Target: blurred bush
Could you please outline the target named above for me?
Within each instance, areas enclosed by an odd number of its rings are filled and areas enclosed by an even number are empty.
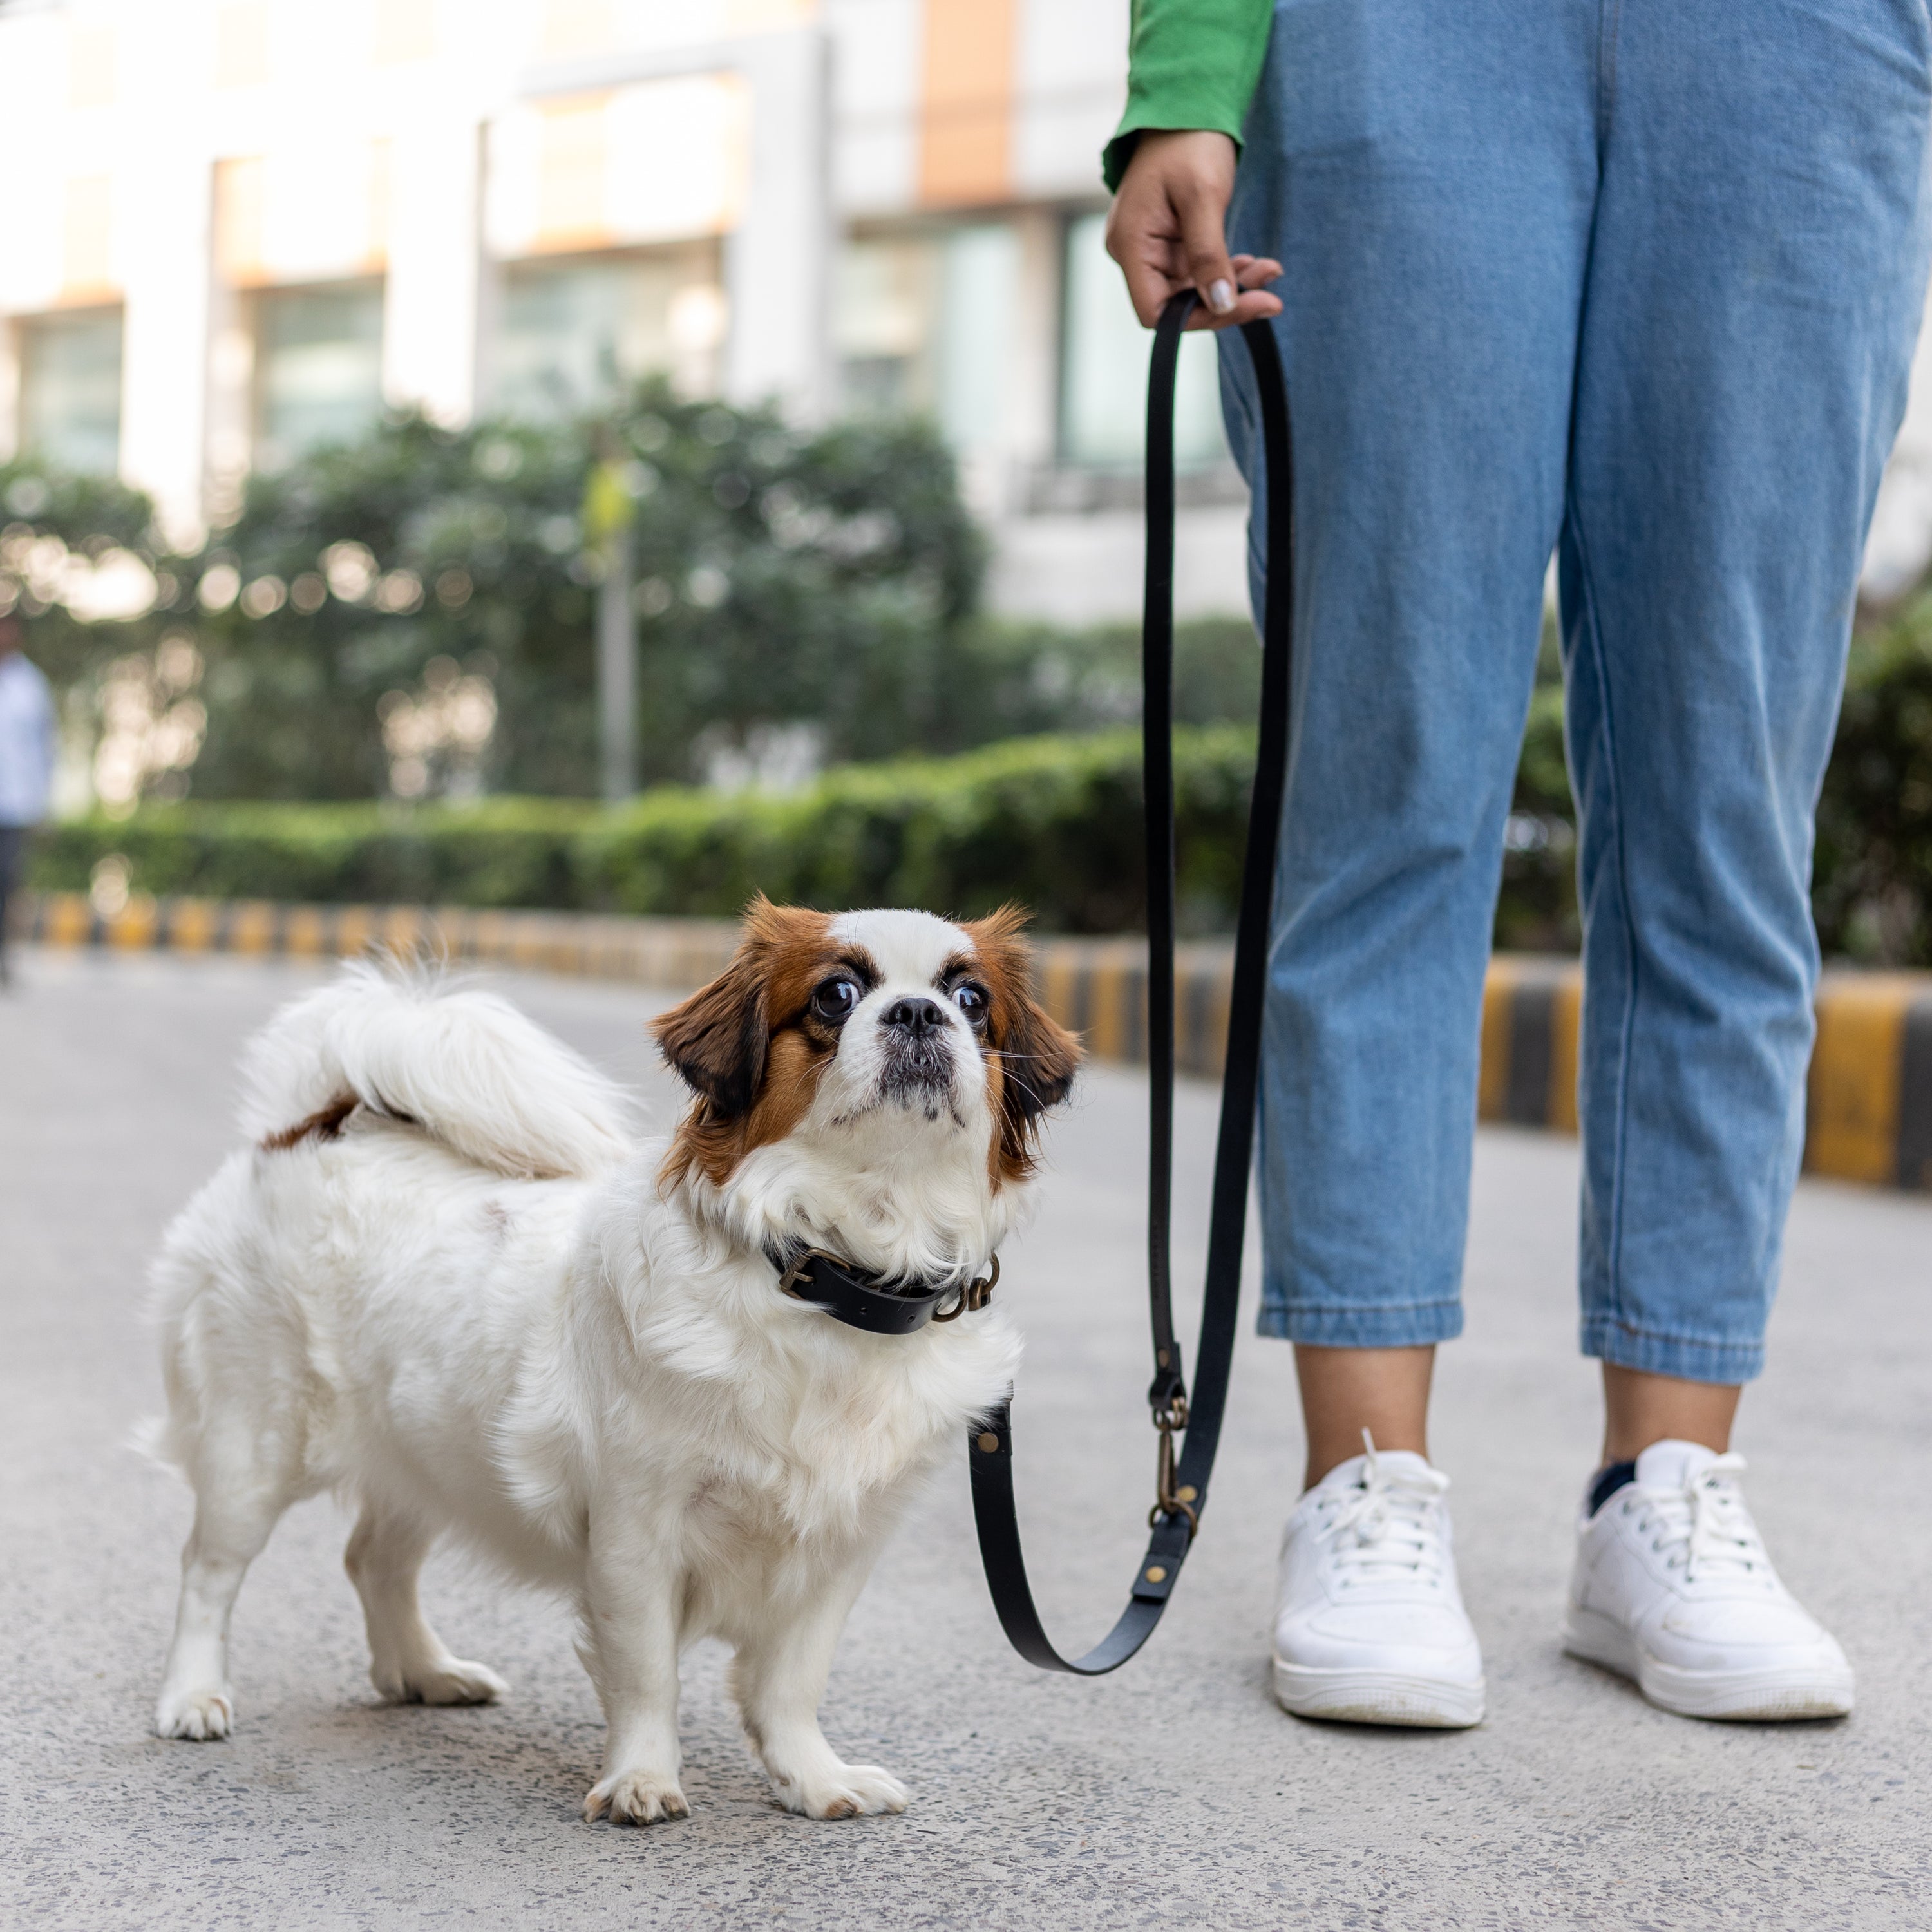
[[[1814,902],[1825,951],[1871,964],[1932,966],[1932,594],[1920,594],[1882,625],[1855,637],[1834,754],[1823,784],[1819,808]]]
[[[1496,943],[1501,948],[1524,951],[1572,952],[1580,946],[1580,922],[1576,888],[1574,809],[1564,758],[1563,691],[1552,652],[1549,652],[1532,695],[1505,836],[1502,878],[1496,916]]]
[[[970,916],[1014,897],[1031,906],[1042,930],[1100,934],[1131,929],[1142,917],[1138,734],[1117,730],[1077,737],[1015,740],[952,759],[914,759],[840,767],[792,794],[659,788],[616,810],[558,800],[494,799],[471,806],[190,802],[146,806],[130,818],[73,820],[49,827],[32,856],[32,882],[44,888],[86,889],[104,860],[121,859],[133,891],[322,902],[442,902],[490,906],[552,906],[646,914],[735,915],[752,892],[828,908],[872,903],[923,905]],[[1252,733],[1227,726],[1184,729],[1175,748],[1183,922],[1191,932],[1220,931],[1231,920],[1252,758]]]
[[[1932,589],[1885,614],[1868,615],[1852,638],[1844,700],[1819,803],[1812,902],[1825,955],[1874,967],[1932,967]],[[1522,949],[1575,951],[1581,939],[1574,872],[1574,812],[1564,758],[1562,694],[1552,640],[1540,665],[1516,780],[1497,922],[1497,944]]]

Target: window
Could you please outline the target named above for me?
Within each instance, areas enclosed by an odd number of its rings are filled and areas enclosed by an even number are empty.
[[[1015,231],[1006,224],[984,224],[955,230],[945,239],[941,255],[938,415],[947,440],[956,450],[968,451],[1000,441],[1004,425],[1015,308],[1019,276],[1018,246]]]
[[[841,251],[835,289],[833,329],[843,406],[856,414],[928,414],[936,419],[951,447],[965,454],[998,443],[1004,427],[1020,266],[1018,238],[1011,224],[995,222],[965,224],[939,233],[855,240]]]
[[[832,331],[842,405],[854,414],[887,416],[928,413],[933,407],[932,327],[937,304],[938,250],[931,237],[912,236],[851,242],[838,253],[834,272]]]
[[[320,444],[354,441],[379,418],[381,411],[382,288],[372,282],[320,288],[264,291],[256,296],[256,460],[263,468],[279,467]]]
[[[23,452],[64,469],[111,475],[117,466],[119,453],[123,319],[118,309],[44,316],[21,326],[20,444]]]
[[[1060,452],[1064,462],[1082,467],[1128,469],[1139,465],[1144,453],[1146,382],[1152,338],[1136,317],[1118,268],[1105,252],[1103,215],[1078,217],[1068,225],[1061,349]],[[1220,415],[1215,347],[1209,335],[1198,332],[1184,338],[1176,379],[1175,453],[1177,470],[1207,470],[1228,460]]]
[[[494,403],[509,414],[541,418],[568,414],[608,399],[645,375],[663,374],[685,394],[714,394],[727,319],[716,244],[706,242],[676,248],[513,266],[506,272],[494,353]]]

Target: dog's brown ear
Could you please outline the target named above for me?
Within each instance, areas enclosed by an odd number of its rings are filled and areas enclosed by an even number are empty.
[[[763,982],[754,962],[742,946],[723,974],[679,1006],[655,1018],[650,1027],[667,1063],[719,1116],[733,1119],[749,1109],[762,1078],[768,1037]]]
[[[1028,918],[1023,909],[1010,904],[964,928],[972,939],[980,968],[992,997],[987,1036],[996,1070],[1000,1131],[994,1158],[998,1171],[1007,1178],[1018,1180],[1030,1171],[1036,1156],[1037,1124],[1046,1112],[1067,1098],[1080,1062],[1082,1052],[1077,1036],[1054,1021],[1031,994],[1030,960],[1020,934]]]
[[[820,914],[775,907],[760,894],[747,909],[743,939],[724,973],[682,1004],[656,1018],[650,1027],[668,1064],[708,1105],[712,1119],[734,1120],[750,1110],[763,1082],[771,1021],[770,1004],[774,969],[784,949],[817,936],[825,922]]]

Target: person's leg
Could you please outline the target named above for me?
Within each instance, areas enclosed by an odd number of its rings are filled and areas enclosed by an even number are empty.
[[[1580,1098],[1586,1160],[1582,1259],[1584,1352],[1640,1375],[1735,1387],[1757,1374],[1786,1207],[1799,1161],[1817,953],[1808,897],[1816,796],[1831,746],[1865,526],[1899,417],[1924,285],[1928,50],[1922,0],[1847,0],[1827,10],[1782,0],[1744,10],[1667,0],[1622,0],[1600,206],[1578,358],[1574,462],[1562,552],[1570,761],[1579,805],[1586,976]]]
[[[1337,1466],[1364,1453],[1364,1431],[1379,1449],[1408,1452],[1427,1460],[1427,1412],[1436,1351],[1432,1346],[1387,1349],[1339,1348],[1298,1343],[1295,1360],[1306,1443],[1304,1487],[1312,1488]]]
[[[1689,1441],[1722,1455],[1727,1451],[1742,1388],[1736,1385],[1700,1382],[1640,1371],[1606,1361],[1601,1365],[1606,1414],[1601,1460],[1604,1467],[1635,1460],[1649,1445],[1665,1440]]]
[[[1310,1473],[1404,1400],[1400,1371],[1377,1367],[1458,1334],[1482,993],[1508,809],[1538,640],[1544,568],[1562,520],[1576,328],[1596,178],[1597,0],[1486,0],[1448,10],[1420,0],[1291,0],[1277,8],[1268,65],[1250,116],[1229,232],[1232,245],[1282,260],[1278,333],[1293,407],[1297,505],[1294,719],[1270,979],[1259,1177],[1266,1250],[1262,1331],[1309,1345],[1300,1376],[1322,1426]],[[1223,338],[1224,398],[1236,453],[1262,496],[1246,348]],[[1404,1436],[1420,1442],[1426,1381],[1409,1378]],[[1256,604],[1265,596],[1266,558],[1255,555]]]
[[[25,827],[0,824],[0,987],[7,985],[10,976],[10,957],[8,922],[11,897],[16,884],[26,835]]]
[[[1864,530],[1904,398],[1925,278],[1927,142],[1932,52],[1923,0],[1771,0],[1747,10],[1668,0],[1620,0],[1600,202],[1579,350],[1573,470],[1562,559],[1570,760],[1579,806],[1587,977],[1580,1096],[1586,1158],[1582,1233],[1582,1347],[1606,1364],[1606,1464],[1587,1498],[1565,1639],[1573,1650],[1634,1676],[1654,1701],[1693,1715],[1819,1715],[1850,1708],[1852,1675],[1836,1645],[1778,1586],[1724,1456],[1739,1385],[1759,1372],[1786,1211],[1800,1158],[1816,951],[1808,902],[1813,812],[1832,739]]]
[[[1269,977],[1260,1168],[1265,1262],[1262,1331],[1295,1341],[1309,1440],[1309,1484],[1283,1534],[1272,1665],[1277,1698],[1297,1714],[1436,1726],[1474,1724],[1484,1708],[1481,1653],[1457,1589],[1442,1478],[1426,1461],[1425,1412],[1434,1345],[1458,1334],[1481,1001],[1508,809],[1538,650],[1544,570],[1562,518],[1576,319],[1595,183],[1595,0],[1480,0],[1450,10],[1420,0],[1289,0],[1276,8],[1268,67],[1249,121],[1230,232],[1234,248],[1281,260],[1280,340],[1294,415],[1297,537],[1293,734]],[[1250,367],[1242,344],[1222,339],[1230,436],[1259,499]],[[1255,555],[1256,606],[1274,590]]]

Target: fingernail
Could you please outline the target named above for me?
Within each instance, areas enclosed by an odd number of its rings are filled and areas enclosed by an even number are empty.
[[[1211,284],[1207,293],[1209,307],[1217,314],[1226,314],[1235,306],[1236,296],[1232,285],[1223,278]]]

